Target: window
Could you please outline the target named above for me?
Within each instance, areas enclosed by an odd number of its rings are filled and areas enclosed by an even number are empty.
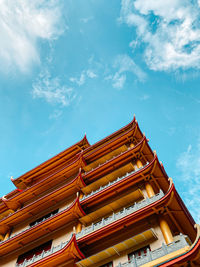
[[[113,263],[111,262],[108,263],[101,266],[99,267],[113,267]]]
[[[137,257],[146,256],[147,252],[147,248],[148,249],[150,250],[150,246],[148,246],[150,245],[146,246],[130,253],[129,255],[128,253],[128,259],[131,260],[132,260],[133,256]]]
[[[43,251],[47,251],[51,249],[52,244],[52,240],[51,240],[47,242],[27,252],[19,256],[17,260],[17,264],[21,264],[26,260],[27,260],[31,259],[34,255],[38,255],[42,253]]]
[[[49,218],[50,216],[55,214],[58,213],[58,209],[57,209],[53,211],[38,219],[33,222],[30,223],[30,227],[31,227],[40,222],[44,220]]]

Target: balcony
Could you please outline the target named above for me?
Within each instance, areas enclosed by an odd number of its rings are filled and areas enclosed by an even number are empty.
[[[126,152],[128,148],[125,144],[121,146],[116,149],[113,150],[105,155],[102,156],[89,164],[84,167],[84,169],[86,173],[96,168],[97,167],[98,167],[121,154],[125,152],[125,150]]]
[[[102,161],[98,160],[99,161],[98,165],[95,161],[95,164],[86,165],[84,168],[85,172],[85,176],[86,175],[90,172],[91,172],[96,169],[107,163],[120,156],[123,154],[125,154],[128,150],[132,149],[130,147],[126,147],[126,149],[122,149],[122,151],[118,150],[120,151],[117,150],[116,152],[114,151],[116,153],[112,153],[111,156]]]
[[[122,180],[131,175],[135,173],[145,167],[150,163],[148,161],[146,164],[139,168],[136,167],[136,169],[130,172],[128,172],[124,175],[120,177],[119,177],[115,180],[106,184],[107,185],[101,186],[96,190],[91,192],[90,194],[86,195],[85,194],[81,200],[82,201],[90,197],[103,190]]]
[[[128,215],[137,211],[155,202],[160,199],[165,195],[161,189],[160,192],[154,196],[150,198],[147,198],[139,202],[136,202],[132,205],[128,207],[123,209],[116,213],[114,213],[110,216],[106,218],[104,218],[100,221],[96,223],[93,223],[89,226],[83,229],[81,232],[77,233],[77,240],[101,228],[127,216]]]
[[[8,237],[8,239],[0,241],[0,245],[1,244],[8,241],[8,240],[12,239],[17,236],[22,234],[23,233],[28,231],[29,230],[30,230],[36,226],[43,223],[48,220],[49,220],[53,217],[67,210],[72,205],[70,204],[66,206],[65,209],[62,210],[57,212],[58,213],[52,213],[47,216],[44,216],[44,218],[42,220],[34,222],[34,224],[30,224],[29,227],[17,233],[12,235],[13,236]]]
[[[6,240],[0,242],[0,256],[6,255],[11,252],[18,249],[19,248],[23,245],[24,246],[31,243],[32,242],[36,239],[44,236],[48,233],[53,232],[57,230],[61,227],[65,227],[68,223],[71,223],[78,218],[79,218],[85,215],[84,211],[81,208],[78,197],[70,206],[59,212],[51,217],[47,218],[46,217],[44,221],[38,223],[38,224],[33,226],[18,233],[17,233]]]
[[[48,256],[53,254],[54,253],[62,249],[66,246],[69,241],[65,241],[67,242],[63,242],[56,246],[54,246],[49,250],[45,251],[43,250],[41,254],[37,255],[35,255],[30,259],[24,261],[23,263],[19,264],[16,263],[15,267],[23,267],[28,266]]]
[[[188,238],[186,235],[181,234],[173,238],[177,241],[175,241],[167,245],[166,246],[163,242],[162,247],[153,251],[147,250],[147,254],[144,254],[141,256],[134,257],[134,258],[125,263],[119,263],[117,267],[136,267],[141,266],[148,263],[158,259],[172,253],[177,251],[181,249],[189,246],[189,243],[187,242]],[[152,265],[147,265],[150,266],[154,266]],[[161,260],[160,264],[162,262]]]

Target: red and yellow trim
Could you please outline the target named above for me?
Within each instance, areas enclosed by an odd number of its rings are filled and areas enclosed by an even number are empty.
[[[33,216],[39,214],[40,211],[49,208],[49,203],[55,204],[64,199],[66,199],[70,196],[74,194],[78,191],[83,187],[85,186],[85,184],[82,178],[81,171],[80,171],[78,175],[69,183],[63,186],[44,196],[40,198],[21,209],[4,218],[4,219],[0,221],[0,228],[7,224],[8,224],[12,227]]]
[[[41,237],[62,227],[73,222],[79,218],[85,215],[85,213],[81,207],[79,200],[79,198],[77,198],[71,206],[61,212],[46,220],[32,227],[1,243],[0,244],[0,256],[6,255],[7,254],[19,248],[28,244],[36,239]]]
[[[72,266],[70,267],[74,266],[72,265],[75,261],[80,260],[85,258],[84,254],[81,252],[77,244],[76,237],[74,234],[71,239],[64,248],[56,252],[51,255],[44,258],[28,266],[32,267],[34,266],[35,267],[40,266],[38,267],[50,266],[54,267],[55,265],[56,267],[58,266],[65,263],[64,267],[65,266]]]

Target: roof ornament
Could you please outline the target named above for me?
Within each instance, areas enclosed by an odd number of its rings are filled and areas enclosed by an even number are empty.
[[[2,198],[1,198],[3,202],[9,200],[4,196],[6,195],[2,196]]]
[[[89,146],[90,147],[91,146],[87,138],[86,133],[86,131],[82,140],[86,142]],[[85,148],[84,147],[84,149],[85,149]]]
[[[76,234],[76,228],[77,227],[73,226],[73,234]]]
[[[155,157],[157,155],[156,150],[153,150],[153,153]]]
[[[169,183],[170,183],[169,187],[170,189],[173,183],[173,180],[170,176],[168,179]]]

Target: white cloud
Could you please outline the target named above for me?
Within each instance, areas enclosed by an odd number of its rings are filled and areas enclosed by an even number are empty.
[[[63,106],[67,106],[76,98],[76,94],[73,88],[69,87],[62,83],[60,79],[58,77],[54,78],[51,77],[50,73],[46,70],[39,75],[39,77],[34,84],[33,82],[33,88],[32,92],[33,98],[41,98],[45,99],[48,103],[55,104],[60,104]]]
[[[62,115],[63,111],[61,110],[55,109],[52,114],[49,115],[49,119],[57,119]]]
[[[75,77],[70,77],[69,79],[72,83],[76,83],[77,85],[82,86],[84,83],[85,85],[86,79],[87,77],[91,79],[97,78],[97,74],[95,74],[93,70],[89,69],[87,70],[83,70],[81,73],[79,78]]]
[[[161,70],[161,71],[172,70],[180,68],[186,69],[187,68],[200,68],[200,26],[199,22],[200,10],[199,6],[196,1],[176,0],[168,0],[164,1],[150,0],[122,0],[121,9],[120,21],[136,28],[137,38],[137,43],[140,39],[140,42],[145,44],[144,53],[144,58],[149,68],[156,71]]]
[[[184,192],[184,197],[186,201],[186,204],[193,216],[197,221],[199,224],[200,220],[200,214],[199,210],[200,204],[200,154],[200,137],[195,148],[193,148],[192,145],[189,145],[186,151],[182,153],[179,157],[177,161],[177,167],[180,171],[181,174],[179,178],[183,186],[187,187],[187,192]]]
[[[126,75],[122,75],[118,73],[116,73],[113,77],[112,79],[113,83],[112,82],[113,87],[118,89],[122,89],[125,83],[126,79]]]
[[[89,71],[88,69],[86,73],[88,77],[92,79],[97,77],[97,73],[96,75],[92,70],[89,69]]]
[[[143,94],[145,95],[143,95],[139,98],[142,102],[143,101],[147,100],[151,97],[147,94]]]
[[[80,21],[84,23],[88,23],[90,21],[94,19],[95,18],[91,16],[89,17],[81,18]]]
[[[74,83],[78,84],[80,86],[84,84],[85,82],[85,76],[84,72],[82,72],[79,78],[74,77],[70,77],[69,80]]]
[[[61,15],[60,1],[50,0],[49,1],[43,0],[26,1],[22,0],[0,0],[0,51],[1,71],[7,71],[16,66],[21,72],[27,72],[32,64],[40,62],[39,50],[37,46],[37,40],[52,40],[57,38],[64,30]]]
[[[132,73],[136,76],[139,81],[144,81],[146,78],[146,73],[137,65],[136,64],[128,55],[124,54],[125,55],[118,55],[115,60],[114,65],[114,67],[119,68],[118,72],[119,74],[127,72],[131,72]]]
[[[126,81],[127,77],[127,73],[131,73],[140,81],[145,81],[147,77],[146,73],[137,65],[135,63],[128,55],[124,54],[123,55],[119,55],[115,58],[113,66],[115,70],[116,68],[117,70],[118,71],[114,73],[116,74],[110,74],[105,76],[104,80],[110,80],[112,81],[112,85],[113,87],[118,89],[122,89]]]

